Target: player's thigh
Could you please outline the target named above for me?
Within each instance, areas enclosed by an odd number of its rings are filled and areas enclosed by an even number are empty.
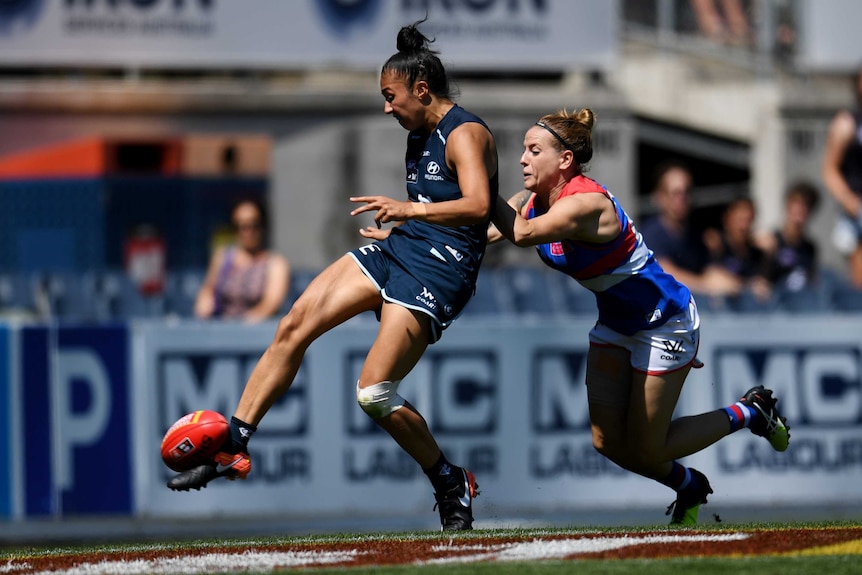
[[[387,302],[382,305],[378,334],[368,354],[360,376],[360,386],[364,387],[383,381],[401,380],[411,371],[421,357],[428,345],[431,331],[431,317],[420,311],[412,310],[395,303]]]
[[[651,459],[663,450],[681,391],[690,368],[687,366],[677,370],[656,375],[637,371],[633,372],[629,410],[628,428],[631,442],[647,459]]]
[[[349,255],[345,255],[325,269],[313,279],[291,308],[284,320],[295,329],[300,329],[315,337],[354,316],[365,311],[378,309],[383,301],[378,289]]]
[[[586,383],[594,445],[601,450],[619,451],[625,445],[627,433],[628,407],[630,399],[631,371],[629,352],[622,347],[591,345],[588,353],[587,364]]]

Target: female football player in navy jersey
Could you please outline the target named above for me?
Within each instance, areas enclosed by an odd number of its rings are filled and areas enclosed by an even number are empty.
[[[592,129],[596,118],[589,108],[572,113],[563,110],[543,117],[526,131],[521,161],[525,188],[507,202],[500,197],[496,202],[488,240],[496,241],[504,237],[519,246],[535,246],[543,263],[568,275],[595,294],[599,319],[590,333],[586,381],[594,447],[621,467],[662,483],[678,492],[671,523],[696,524],[698,510],[712,491],[705,475],[675,460],[703,449],[743,426],[768,439],[775,450],[786,450],[789,436],[784,418],[777,413],[771,391],[756,386],[732,406],[700,415],[673,419],[673,413],[689,369],[703,365],[698,360],[699,314],[689,289],[664,272],[615,197],[605,188],[583,174],[592,156]]]
[[[373,213],[377,227],[362,229],[360,235],[376,241],[350,252],[319,273],[279,323],[275,337],[251,374],[231,421],[231,438],[211,462],[173,477],[167,485],[174,490],[198,489],[217,477],[245,478],[252,466],[247,451],[248,438],[275,401],[287,391],[295,377],[306,349],[321,334],[365,311],[375,310],[380,320],[379,332],[366,358],[356,388],[357,403],[421,466],[433,484],[443,530],[459,530],[472,528],[472,499],[477,493],[473,474],[447,461],[418,411],[396,392],[400,381],[412,370],[429,344],[435,343],[472,296],[487,239],[487,229],[498,189],[496,143],[484,121],[453,103],[444,66],[415,23],[399,30],[396,53],[383,65],[380,78],[385,113],[394,117],[408,132],[406,168],[407,201],[381,196],[351,197],[357,205],[352,214]],[[381,230],[381,223],[395,222],[396,226]]]

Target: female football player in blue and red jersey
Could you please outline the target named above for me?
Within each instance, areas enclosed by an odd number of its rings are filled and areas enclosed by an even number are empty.
[[[771,390],[755,387],[732,406],[707,413],[673,420],[673,414],[684,382],[691,368],[702,366],[697,357],[700,317],[689,289],[663,270],[619,202],[605,187],[583,174],[592,156],[592,129],[596,118],[589,108],[570,113],[564,110],[543,117],[526,131],[521,159],[525,189],[507,201],[497,198],[488,241],[506,238],[519,246],[535,246],[543,263],[568,275],[595,294],[599,319],[591,331],[586,380],[594,448],[622,467],[675,489],[672,524],[696,524],[698,510],[712,491],[706,476],[682,465],[675,460],[699,451],[744,426],[767,438],[776,450],[786,450],[789,436],[784,419],[777,412]]]

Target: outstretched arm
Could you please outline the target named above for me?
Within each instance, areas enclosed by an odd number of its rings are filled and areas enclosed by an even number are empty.
[[[276,315],[280,309],[288,292],[290,284],[290,268],[288,260],[280,254],[270,253],[263,297],[259,303],[245,312],[244,319],[250,323],[265,320]]]
[[[520,214],[532,195],[531,191],[525,190],[521,190],[512,196],[507,202],[498,196],[497,203],[493,206],[492,217],[492,222],[489,226],[488,231],[488,243],[495,243],[504,239],[513,240],[514,217],[515,213]],[[497,221],[501,222],[499,227]]]
[[[543,214],[528,220],[507,203],[498,200],[495,206],[492,220],[500,233],[516,245],[523,247],[569,239],[599,242],[610,241],[620,233],[620,226],[613,204],[603,193],[585,193],[565,197],[558,200]]]
[[[351,197],[350,201],[363,204],[352,211],[351,215],[373,211],[376,225],[415,219],[445,226],[457,226],[483,223],[487,220],[490,209],[490,181],[497,168],[496,150],[493,138],[488,130],[478,123],[466,123],[451,131],[446,146],[446,158],[450,168],[457,176],[461,197],[453,200],[429,203],[400,201],[384,196],[373,196]]]
[[[224,260],[224,255],[225,251],[224,247],[221,247],[213,253],[209,263],[206,275],[198,291],[194,305],[194,315],[198,318],[209,318],[213,316],[215,312],[216,303],[215,298],[215,287],[219,271]]]
[[[861,190],[854,191],[848,185],[840,170],[845,152],[855,134],[855,122],[850,112],[842,111],[835,116],[830,124],[828,131],[822,165],[822,179],[827,189],[846,214],[854,218],[859,216],[862,209],[862,200],[858,194]]]

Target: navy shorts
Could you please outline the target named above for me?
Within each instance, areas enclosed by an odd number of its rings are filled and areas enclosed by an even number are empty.
[[[430,256],[414,262],[409,267],[403,262],[397,261],[388,255],[375,243],[352,250],[350,254],[365,274],[375,285],[385,300],[427,314],[433,319],[430,343],[434,343],[440,339],[442,333],[462,311],[475,290],[465,280],[446,263]]]

